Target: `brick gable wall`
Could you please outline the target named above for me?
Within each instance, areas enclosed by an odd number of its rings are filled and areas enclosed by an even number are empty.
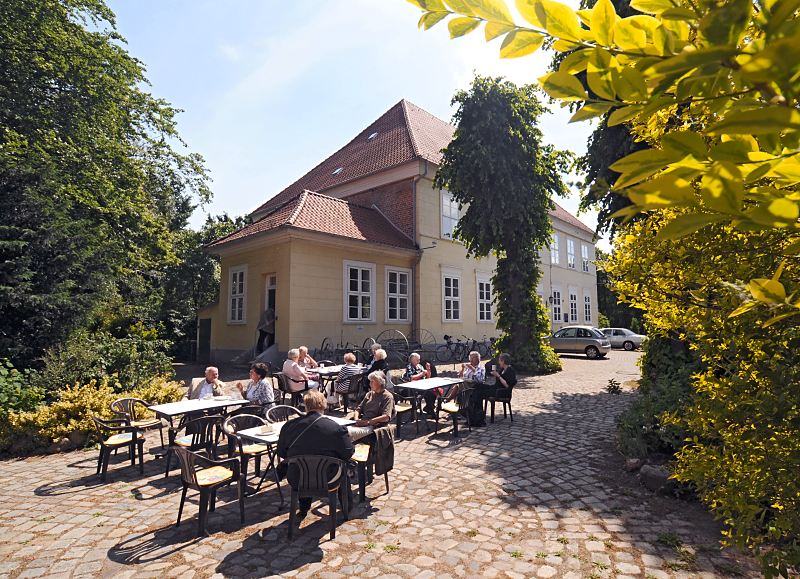
[[[349,202],[368,207],[374,205],[397,227],[408,236],[413,238],[413,180],[406,180],[400,182],[388,184],[351,195],[345,198]]]

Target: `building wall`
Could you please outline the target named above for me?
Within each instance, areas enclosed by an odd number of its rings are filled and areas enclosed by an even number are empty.
[[[419,301],[419,327],[431,331],[438,342],[442,342],[445,334],[460,337],[464,335],[475,339],[498,336],[495,322],[478,322],[477,275],[491,277],[496,267],[496,258],[474,259],[467,258],[463,244],[442,237],[441,214],[441,192],[433,187],[432,178],[435,173],[435,167],[429,166],[427,176],[419,180],[416,187],[417,243],[424,250],[417,268],[417,282]],[[442,275],[443,271],[454,271],[460,273],[462,301],[460,322],[443,321]]]
[[[385,269],[387,265],[410,269],[415,257],[393,255],[388,252],[371,251],[366,248],[328,246],[309,241],[293,240],[291,262],[291,327],[288,338],[288,345],[280,344],[281,350],[305,344],[312,348],[319,347],[324,337],[328,337],[333,345],[349,343],[361,347],[367,338],[374,338],[387,329],[396,329],[407,335],[412,327],[410,323],[386,323],[386,276]],[[375,279],[374,322],[344,322],[344,261],[353,261],[375,265]]]
[[[212,319],[211,340],[212,359],[217,361],[229,359],[235,355],[254,346],[258,335],[257,328],[258,322],[265,305],[265,291],[268,274],[275,274],[277,278],[276,301],[276,340],[280,347],[289,341],[289,315],[290,259],[291,245],[289,241],[277,244],[265,244],[255,247],[233,252],[221,257],[221,277],[220,298],[218,304],[207,311]],[[247,265],[245,304],[245,323],[232,323],[228,321],[228,309],[230,301],[230,270],[235,267]]]

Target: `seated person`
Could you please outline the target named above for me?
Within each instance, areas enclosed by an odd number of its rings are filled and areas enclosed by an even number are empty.
[[[286,422],[280,431],[277,447],[277,455],[283,459],[301,455],[320,455],[333,457],[346,461],[350,459],[354,450],[347,428],[323,416],[327,406],[325,396],[317,390],[310,390],[304,396],[304,403],[307,415]],[[299,497],[299,515],[301,519],[306,516],[311,505],[311,497]],[[288,476],[289,484],[293,485],[293,472],[289,471]]]
[[[436,372],[435,366],[428,362],[423,366],[420,362],[421,358],[417,352],[409,354],[409,362],[403,377],[405,381],[415,381],[423,379],[431,378],[432,374]],[[425,402],[425,407],[422,411],[432,417],[435,413],[435,404],[436,396],[441,394],[431,390],[423,393],[423,398]]]
[[[344,354],[344,364],[345,364],[339,372],[334,383],[334,392],[339,393],[344,393],[348,391],[350,378],[363,372],[363,368],[355,363],[357,359],[354,353],[349,352]]]
[[[372,434],[374,428],[387,425],[394,415],[394,398],[391,393],[386,390],[386,381],[384,373],[379,370],[368,375],[370,390],[358,406],[355,412],[356,423],[348,428],[351,438],[354,442]]]
[[[379,343],[375,343],[370,346],[371,356],[371,357],[367,365],[369,365],[373,364],[376,360],[376,352],[383,347]]]
[[[318,388],[319,384],[317,380],[317,375],[309,373],[302,367],[298,363],[300,354],[299,349],[291,349],[287,354],[287,359],[284,363],[282,369],[283,374],[289,379],[289,386],[291,391],[302,391],[306,385],[302,382],[307,382],[309,388]]]
[[[476,384],[476,388],[475,393],[472,398],[476,408],[480,409],[473,417],[472,426],[485,426],[485,414],[483,410],[483,404],[485,399],[490,397],[499,398],[510,398],[513,387],[516,385],[517,381],[515,370],[511,365],[511,360],[509,354],[503,353],[498,356],[498,362],[497,366],[499,369],[492,370],[491,374],[495,379],[495,384],[490,385],[486,384]]]
[[[367,369],[367,373],[370,374],[375,371],[388,372],[389,368],[386,359],[387,355],[386,351],[379,347],[379,348],[373,351],[373,357],[368,365]]]
[[[186,395],[184,399],[194,400],[201,399],[213,396],[219,396],[223,394],[224,383],[219,380],[219,372],[218,367],[210,366],[205,369],[205,379],[194,387],[190,385]]]
[[[318,363],[308,354],[308,350],[307,346],[300,346],[298,349],[299,353],[298,364],[303,368],[307,369],[314,368],[318,367]]]
[[[469,381],[482,383],[485,382],[485,369],[480,364],[480,354],[476,351],[469,352],[469,362],[462,364],[462,368],[459,372],[459,377]]]
[[[254,403],[262,405],[266,409],[272,407],[275,401],[273,388],[271,382],[267,379],[268,373],[268,369],[266,365],[262,363],[254,363],[250,369],[250,381],[245,388],[240,381],[235,385],[244,399]]]

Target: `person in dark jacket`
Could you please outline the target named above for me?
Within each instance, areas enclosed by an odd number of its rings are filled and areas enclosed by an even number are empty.
[[[496,368],[487,373],[487,378],[491,375],[495,380],[494,384],[476,384],[473,396],[475,414],[472,415],[472,426],[482,427],[486,426],[485,419],[485,414],[483,410],[483,403],[486,398],[511,398],[513,388],[517,383],[517,379],[515,370],[511,365],[511,359],[508,353],[503,353],[498,356]]]
[[[381,348],[374,351],[374,357],[370,362],[366,372],[367,376],[368,375],[376,371],[381,371],[385,373],[389,370],[388,364],[386,360],[387,354],[385,350]]]
[[[324,416],[327,405],[326,396],[317,390],[309,390],[304,397],[304,402],[307,413],[304,417],[291,420],[285,423],[280,431],[277,449],[277,455],[283,459],[300,455],[320,455],[332,457],[347,461],[351,458],[354,450],[347,428]],[[299,514],[301,518],[307,515],[313,500],[309,497],[299,497]],[[290,471],[288,483],[293,484]]]

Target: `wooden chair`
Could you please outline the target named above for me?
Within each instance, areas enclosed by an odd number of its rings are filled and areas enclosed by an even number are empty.
[[[108,465],[111,453],[123,447],[128,447],[131,465],[135,465],[136,452],[137,446],[139,453],[139,472],[143,475],[143,456],[144,434],[136,427],[129,425],[127,419],[121,418],[106,420],[93,415],[92,417],[97,431],[100,448],[96,473],[105,483]]]
[[[285,422],[293,418],[304,416],[302,412],[293,406],[285,405],[277,405],[267,410],[266,419],[268,423]]]
[[[229,443],[229,456],[238,454],[241,464],[240,470],[242,479],[246,484],[249,461],[253,457],[255,461],[255,472],[258,477],[261,473],[261,457],[266,455],[269,460],[268,470],[272,470],[281,500],[283,504],[283,495],[280,485],[280,480],[274,462],[274,454],[272,449],[268,444],[256,443],[242,438],[237,432],[245,429],[264,426],[268,423],[264,418],[255,415],[242,414],[235,416],[230,416],[222,423],[222,429],[228,437]],[[262,479],[252,494],[258,491],[264,479]]]
[[[471,431],[471,422],[469,410],[474,388],[464,388],[459,390],[455,397],[451,398],[446,397],[440,398],[437,404],[437,411],[435,419],[436,431],[437,434],[439,430],[439,412],[444,412],[448,417],[452,419],[453,427],[452,432],[454,438],[458,438],[458,417],[460,414],[465,416],[470,433]]]
[[[169,427],[169,446],[166,453],[166,464],[165,477],[169,476],[171,465],[171,457],[177,448],[183,448],[193,452],[205,451],[208,456],[216,458],[216,444],[219,437],[220,429],[224,416],[220,415],[212,415],[192,419],[181,423],[177,428]],[[185,431],[182,436],[178,436],[181,430]]]
[[[503,406],[503,410],[504,418],[509,417],[513,424],[513,413],[511,407],[511,400],[513,392],[513,388],[504,388],[497,390],[494,396],[486,397],[484,399],[484,413],[486,413],[487,407],[491,403],[491,423],[495,423],[495,403],[500,402]],[[508,410],[508,414],[506,414],[506,406]]]
[[[112,402],[110,407],[113,413],[120,418],[126,419],[129,426],[145,431],[151,429],[158,428],[162,448],[164,445],[163,430],[164,424],[161,419],[150,415],[149,407],[152,403],[136,398],[121,398]]]
[[[349,518],[349,483],[347,477],[346,463],[342,460],[333,457],[313,455],[301,455],[288,458],[287,463],[288,470],[287,479],[292,489],[291,494],[288,537],[292,540],[297,523],[296,514],[300,497],[323,498],[328,497],[330,528],[330,540],[334,539],[337,522],[337,495],[341,494],[342,509],[345,520]]]
[[[207,535],[207,513],[215,511],[217,489],[237,481],[241,524],[244,525],[245,520],[244,497],[244,480],[240,473],[238,460],[234,458],[222,460],[212,460],[199,453],[191,451],[183,447],[176,447],[175,452],[180,463],[182,483],[183,487],[176,526],[179,526],[188,488],[196,489],[200,493],[198,525],[198,538]]]

